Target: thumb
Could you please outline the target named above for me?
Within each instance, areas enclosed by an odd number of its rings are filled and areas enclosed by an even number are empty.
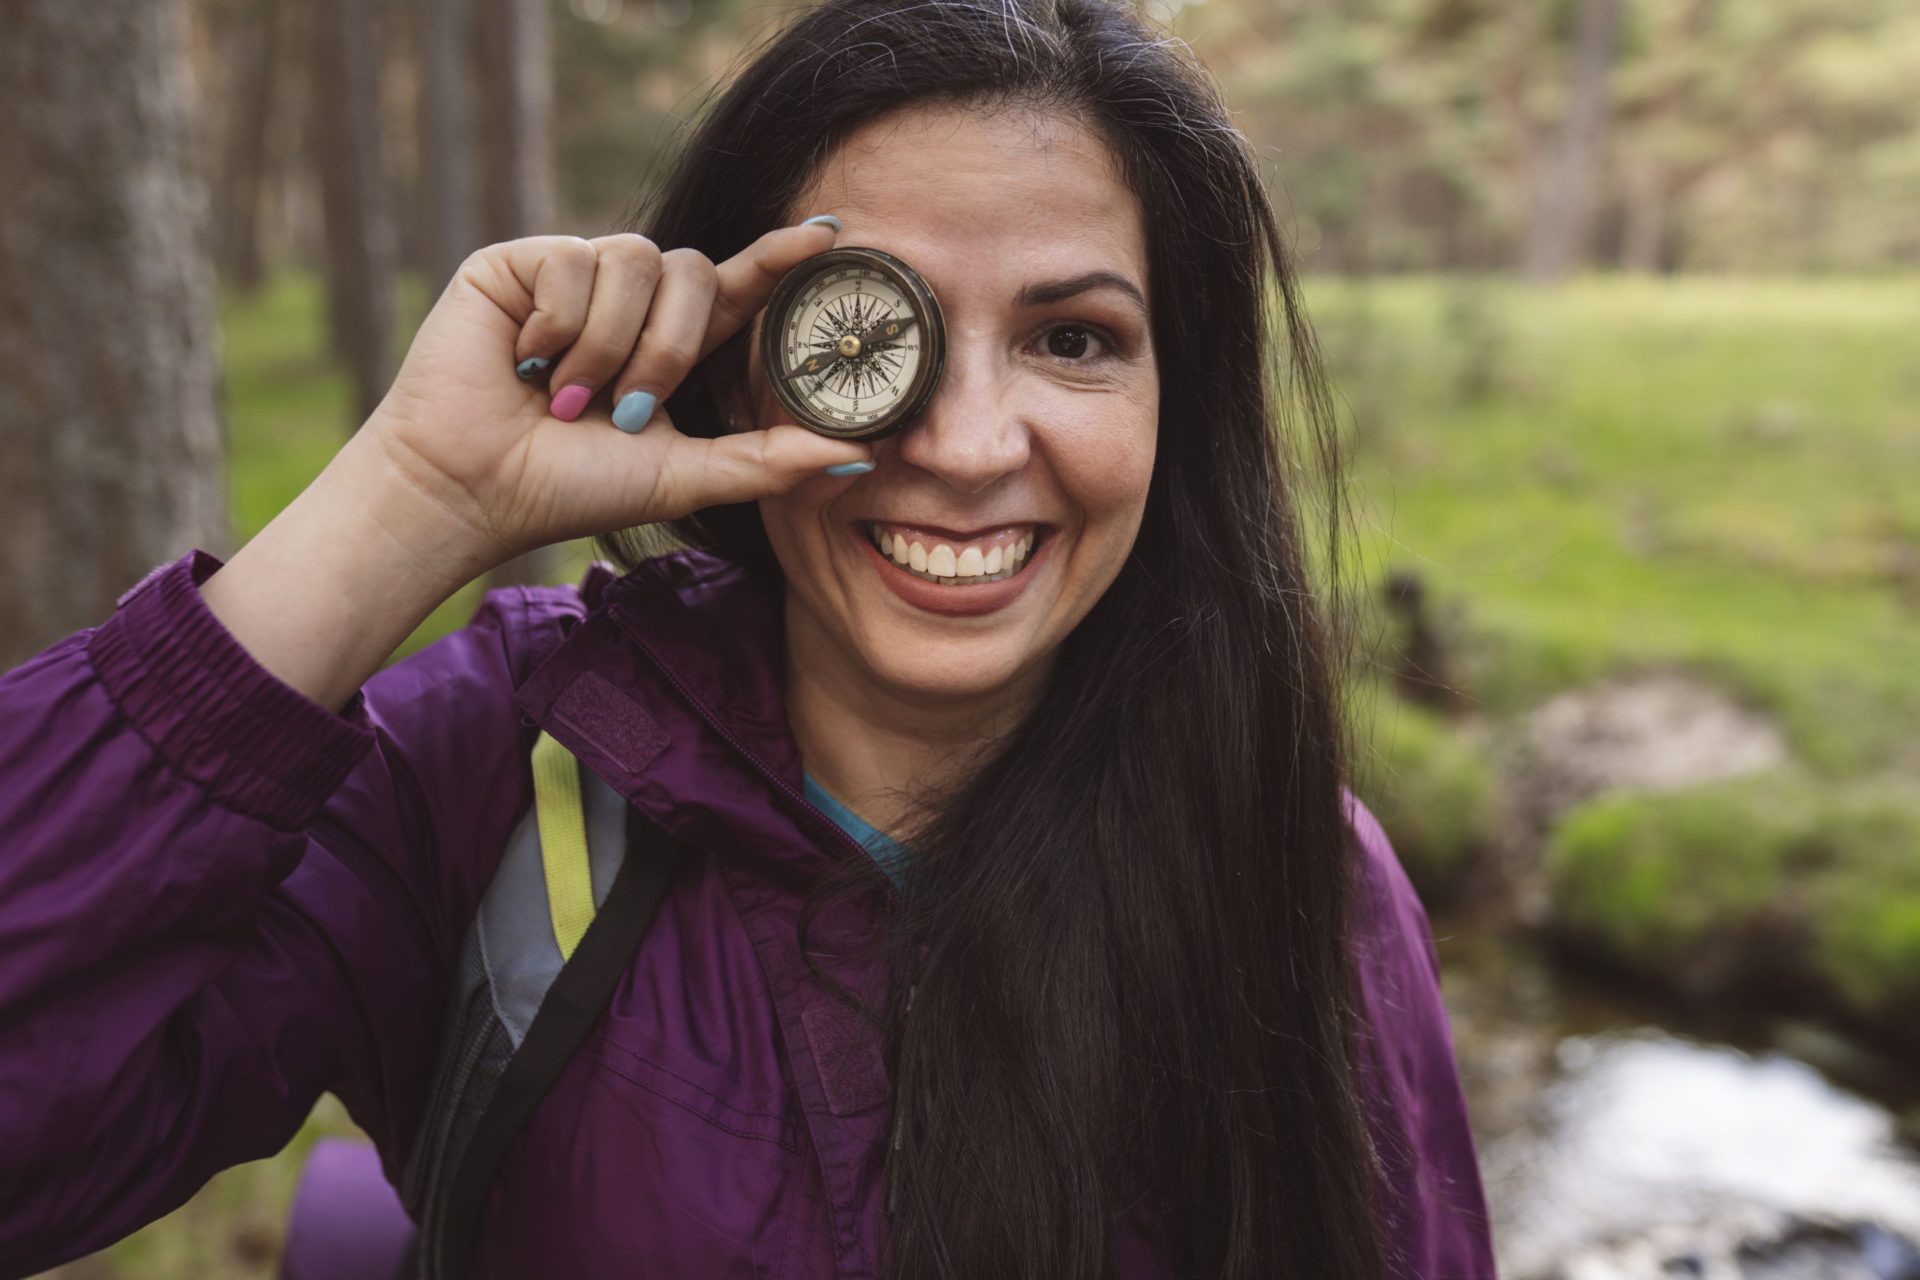
[[[873,463],[873,450],[867,442],[836,439],[793,425],[781,425],[711,438],[684,438],[686,448],[674,450],[662,472],[674,492],[684,492],[696,498],[695,507],[750,501],[787,492],[805,480],[823,475],[828,466],[850,463]]]

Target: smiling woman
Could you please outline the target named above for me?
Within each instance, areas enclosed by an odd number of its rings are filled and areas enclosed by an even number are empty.
[[[1138,532],[1152,474],[1159,419],[1159,379],[1145,294],[1148,269],[1142,212],[1107,146],[1086,127],[1061,114],[942,106],[898,110],[851,133],[792,203],[840,218],[840,245],[873,245],[914,263],[939,297],[947,330],[945,373],[938,392],[912,427],[875,445],[873,472],[855,479],[814,481],[760,503],[761,522],[789,586],[786,658],[790,711],[811,771],[868,816],[898,823],[914,782],[964,764],[957,754],[985,725],[1018,723],[1045,684],[1059,646],[1116,577]],[[770,426],[783,417],[757,360],[751,373],[756,423]],[[990,557],[1004,579],[982,584]]]
[[[476,1071],[512,1080],[550,1007],[581,1029],[483,1182],[455,1170],[476,1234],[423,1257],[426,1275],[630,1275],[800,1277],[1491,1277],[1491,1246],[1426,916],[1373,818],[1344,791],[1335,664],[1284,451],[1332,464],[1328,401],[1288,260],[1246,144],[1185,49],[1109,0],[833,0],[796,16],[711,103],[636,230],[595,240],[536,236],[475,253],[424,322],[389,396],[312,487],[226,565],[197,551],[129,592],[113,617],[0,678],[0,1151],[0,1276],[51,1266],[167,1212],[213,1171],[283,1145],[322,1090],[342,1096],[432,1239],[444,1245],[441,1100]],[[904,261],[939,299],[945,367],[925,404],[870,442],[796,426],[763,365],[762,311],[787,276],[833,248]],[[597,568],[580,587],[497,591],[466,629],[380,672],[417,620],[474,575],[530,546],[598,532],[626,572]],[[575,1000],[573,957],[601,954],[583,916],[621,921],[646,850],[582,864],[566,894],[551,868],[620,822],[686,849],[603,999]],[[568,753],[586,769],[571,827],[533,799],[569,787]],[[861,306],[824,343],[854,361],[875,331]],[[498,1013],[501,1039],[438,1038]],[[665,524],[682,546],[649,556],[647,526]]]

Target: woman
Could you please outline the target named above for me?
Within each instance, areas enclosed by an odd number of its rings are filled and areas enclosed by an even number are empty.
[[[477,1266],[487,1276],[1491,1276],[1484,1210],[1424,916],[1373,819],[1343,795],[1331,659],[1275,434],[1325,444],[1326,399],[1271,212],[1215,90],[1179,47],[1103,0],[836,0],[795,20],[712,105],[639,236],[526,239],[477,252],[436,303],[383,405],[309,489],[225,566],[199,552],[154,574],[100,627],[53,646],[0,684],[0,1099],[0,1271],[18,1275],[96,1247],[179,1204],[214,1170],[282,1147],[321,1091],[338,1092],[397,1177],[419,1122],[454,957],[508,833],[529,807],[528,747],[542,727],[699,857],[675,882],[594,1037],[563,1072],[494,1183]],[[785,422],[753,354],[756,316],[783,273],[836,243],[896,252],[933,284],[950,328],[945,381],[919,420],[874,445],[827,439]],[[466,629],[376,675],[402,637],[463,582],[529,546],[666,521],[692,548],[643,561],[627,534],[611,540],[630,572],[573,588],[496,591]],[[1022,568],[995,584],[929,584],[873,547],[879,535],[1003,548],[1033,540]],[[1289,381],[1269,385],[1281,333]],[[547,366],[541,391],[512,374]]]

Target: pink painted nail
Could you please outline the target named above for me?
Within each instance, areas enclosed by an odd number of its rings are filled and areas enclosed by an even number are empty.
[[[591,385],[576,382],[569,384],[554,396],[550,406],[552,415],[559,420],[570,422],[578,418],[592,397],[594,389]]]

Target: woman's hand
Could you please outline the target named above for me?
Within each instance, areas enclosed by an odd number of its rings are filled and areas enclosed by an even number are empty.
[[[707,440],[682,436],[659,407],[699,360],[753,319],[787,270],[834,244],[834,225],[815,222],[777,229],[718,265],[691,248],[662,252],[643,236],[535,237],[490,246],[468,257],[421,326],[395,382],[362,435],[409,488],[471,538],[447,549],[469,568],[489,566],[544,543],[683,516],[705,507],[779,494],[833,464],[867,460],[869,445],[830,439],[790,424]],[[515,374],[544,361],[552,367],[544,388]]]
[[[835,226],[806,223],[773,231],[718,266],[691,250],[662,253],[640,236],[536,237],[492,246],[469,256],[423,323],[391,389],[374,414],[313,483],[201,587],[207,606],[262,666],[321,705],[339,709],[431,610],[474,577],[524,551],[552,541],[687,515],[704,507],[776,495],[831,465],[870,459],[871,447],[784,424],[709,440],[684,437],[657,408],[697,361],[752,320],[788,269],[833,245]],[[516,366],[534,357],[551,360],[551,394],[516,375]],[[588,403],[618,405],[611,417]]]

